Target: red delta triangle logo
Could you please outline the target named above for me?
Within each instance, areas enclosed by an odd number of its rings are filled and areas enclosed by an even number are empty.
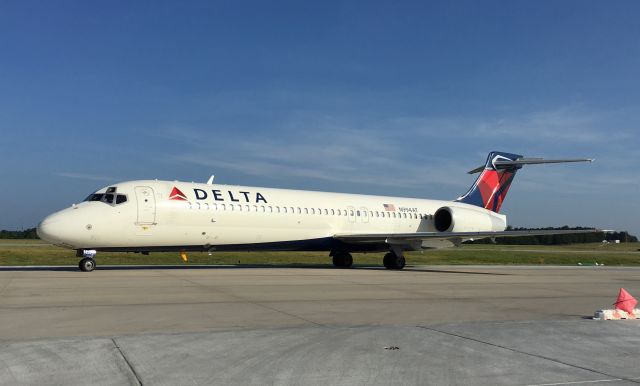
[[[176,187],[173,187],[173,188],[169,196],[169,200],[173,200],[186,201],[188,200],[185,194]]]

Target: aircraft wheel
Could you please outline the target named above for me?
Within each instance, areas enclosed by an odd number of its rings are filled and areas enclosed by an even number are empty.
[[[353,259],[350,253],[345,252],[343,253],[337,253],[333,254],[333,263],[335,267],[340,268],[349,268],[351,267],[353,263]]]
[[[90,272],[94,270],[96,266],[96,264],[94,260],[90,258],[83,258],[79,263],[79,269],[84,272]]]
[[[343,267],[346,268],[351,268],[353,264],[353,259],[351,254],[347,253],[346,252],[344,258],[343,263],[344,263]]]
[[[394,252],[389,252],[384,256],[383,263],[386,269],[393,270],[400,270],[404,268],[406,264],[406,260],[405,260],[404,256],[397,256]]]

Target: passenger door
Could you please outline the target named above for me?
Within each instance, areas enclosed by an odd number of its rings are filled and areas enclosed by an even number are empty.
[[[137,202],[137,224],[155,224],[156,216],[156,209],[154,192],[151,187],[143,186],[135,186],[135,191]]]
[[[360,207],[361,217],[361,222],[366,223],[370,222],[369,221],[369,215],[368,211],[366,207]]]
[[[356,219],[355,208],[356,207],[350,206],[347,207],[348,211],[348,214],[349,222],[354,223],[355,223]]]

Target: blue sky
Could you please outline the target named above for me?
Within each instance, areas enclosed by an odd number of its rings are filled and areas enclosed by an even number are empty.
[[[515,226],[591,225],[640,233],[638,196],[640,153],[640,4],[636,1],[597,2],[593,1],[314,2],[186,1],[95,2],[3,1],[0,5],[0,149],[2,156],[0,200],[0,229],[31,227],[47,214],[83,199],[88,193],[116,181],[151,178],[205,182],[211,173],[221,183],[450,199],[464,193],[474,178],[464,173],[482,163],[491,149],[544,157],[595,157],[595,164],[528,167],[518,174],[502,210]]]

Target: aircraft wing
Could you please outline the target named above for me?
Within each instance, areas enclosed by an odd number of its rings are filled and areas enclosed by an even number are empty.
[[[446,241],[450,241],[455,244],[466,240],[486,238],[505,237],[515,237],[545,235],[575,234],[600,232],[596,229],[589,229],[585,230],[542,230],[508,231],[465,232],[425,232],[403,233],[360,234],[337,234],[333,236],[336,239],[350,243],[375,243],[384,242],[389,244],[412,243],[419,241],[437,240]]]

